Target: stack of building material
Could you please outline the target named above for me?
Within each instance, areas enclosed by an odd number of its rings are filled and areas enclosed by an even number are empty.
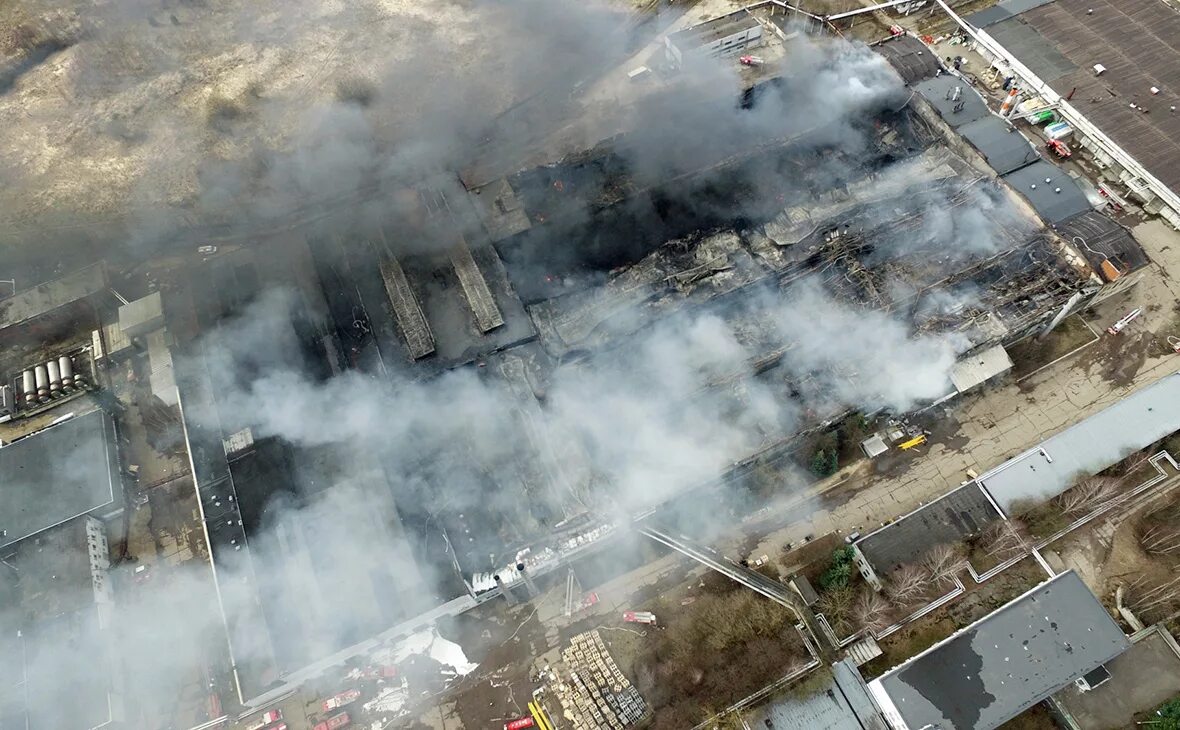
[[[387,295],[392,305],[400,329],[406,341],[411,358],[416,360],[435,352],[435,340],[425,317],[402,268],[396,259],[388,258],[381,261],[380,268]]]
[[[504,324],[504,320],[484,277],[465,242],[461,242],[450,251],[450,259],[461,284],[470,308],[474,315],[477,326],[481,333],[486,333]]]
[[[563,650],[563,660],[569,673],[569,681],[557,681],[553,689],[575,730],[597,730],[602,729],[619,730],[636,725],[647,715],[647,707],[636,689],[621,672],[607,650],[598,630],[572,636],[570,646]]]

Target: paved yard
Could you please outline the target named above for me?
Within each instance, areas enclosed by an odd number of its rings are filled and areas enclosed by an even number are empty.
[[[1135,726],[1135,712],[1149,710],[1180,694],[1180,656],[1175,645],[1164,635],[1153,631],[1135,643],[1131,649],[1106,665],[1112,676],[1110,681],[1089,692],[1081,692],[1071,685],[1057,694],[1054,699],[1086,730],[1116,730]]]

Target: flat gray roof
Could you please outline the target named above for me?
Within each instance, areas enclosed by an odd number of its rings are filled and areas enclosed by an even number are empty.
[[[963,393],[986,382],[992,378],[1008,371],[1014,366],[1010,357],[1002,345],[995,345],[959,359],[952,368],[950,376],[952,382],[958,392]]]
[[[108,285],[104,263],[99,262],[60,278],[20,292],[14,296],[0,301],[0,329],[23,323],[53,311],[63,306],[106,290]]]
[[[101,727],[111,722],[111,708],[108,700],[112,685],[110,673],[119,669],[112,667],[110,647],[100,620],[97,606],[92,604],[88,608],[40,622],[23,630],[20,640],[25,665],[23,686],[29,730],[51,730],[61,728],[77,728],[84,730]]]
[[[960,730],[992,730],[1073,681],[1123,653],[1131,643],[1094,595],[1072,570],[1051,579],[870,683],[870,690],[879,701],[886,695],[886,714],[898,714],[911,729],[933,727]]]
[[[996,23],[1012,18],[1019,14],[1048,3],[1055,0],[1004,0],[991,7],[965,16],[964,19],[977,28],[985,28]]]
[[[1085,194],[1071,176],[1066,171],[1047,161],[1042,160],[1003,175],[1003,179],[1017,192],[1026,198],[1038,213],[1047,223],[1056,225],[1093,209]]]
[[[988,116],[990,112],[982,98],[965,79],[953,74],[945,74],[924,80],[914,85],[915,90],[926,99],[949,126],[956,128]],[[952,100],[956,86],[961,89],[959,99]],[[963,106],[961,110],[955,112],[955,108],[961,101]]]
[[[889,62],[907,84],[912,84],[935,76],[941,67],[936,54],[917,38],[905,35],[894,37],[873,46],[874,50]]]
[[[890,573],[902,565],[919,562],[929,550],[941,544],[957,542],[978,532],[1001,517],[975,482],[970,482],[892,523],[873,532],[857,541],[856,546],[880,575]]]
[[[811,695],[800,697],[789,696],[772,702],[750,713],[748,720],[751,727],[779,730],[887,730],[887,726],[873,704],[858,673],[848,659],[833,664],[831,681]]]
[[[87,729],[105,726],[112,720],[110,696],[121,682],[112,669],[112,633],[100,618],[92,575],[85,522],[76,519],[5,551],[5,559],[11,568],[0,574],[0,658],[0,728],[27,730]]]
[[[979,477],[978,481],[1004,511],[1010,512],[1012,504],[1021,500],[1046,501],[1066,490],[1081,476],[1094,474],[1118,462],[1134,451],[1145,447],[1180,429],[1180,374],[1172,374],[1126,397]]]
[[[0,549],[53,526],[113,503],[116,499],[118,474],[113,421],[102,411],[96,410],[33,434],[0,449]]]
[[[1040,159],[1039,153],[1022,133],[1002,119],[990,115],[963,126],[959,131],[985,158],[990,166],[999,174],[1003,175],[1035,162]]]
[[[1076,65],[1035,29],[1020,19],[1012,17],[996,23],[988,28],[987,32],[1006,48],[1031,70],[1043,79],[1056,79],[1077,69]]]

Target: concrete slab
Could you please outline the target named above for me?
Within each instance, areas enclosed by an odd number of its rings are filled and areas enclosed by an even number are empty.
[[[1151,627],[1131,638],[1135,645],[1125,653],[1107,664],[1112,679],[1093,690],[1084,693],[1072,685],[1053,696],[1053,700],[1082,727],[1088,730],[1113,730],[1135,726],[1135,713],[1152,709],[1180,693],[1180,650],[1171,636],[1161,627]]]

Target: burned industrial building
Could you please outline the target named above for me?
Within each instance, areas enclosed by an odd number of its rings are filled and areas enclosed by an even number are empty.
[[[836,41],[809,40],[818,70],[831,71],[849,53],[881,89],[849,103],[835,131],[794,111],[782,125],[767,121],[800,98],[819,104],[805,80],[789,74],[728,95],[689,98],[733,119],[741,134],[668,157],[639,129],[627,130],[583,153],[466,188],[461,177],[427,179],[394,201],[389,222],[346,236],[295,233],[214,258],[190,284],[165,295],[186,437],[233,654],[239,700],[250,705],[314,671],[326,659],[398,630],[423,612],[461,611],[590,548],[633,515],[657,509],[753,457],[788,444],[855,407],[900,410],[948,398],[982,381],[952,380],[955,360],[1044,331],[1061,317],[1110,290],[1096,263],[1074,249],[1005,181],[982,154],[955,133],[964,108],[924,97],[923,84],[947,85],[939,68],[904,69],[915,93],[871,50],[848,51]],[[691,423],[710,413],[729,424],[683,440],[703,457],[672,468],[662,456],[619,449],[602,431],[634,395],[643,391],[655,418]],[[325,403],[324,423],[277,424],[285,399],[311,389],[377,403],[386,422],[367,422],[350,403]],[[733,351],[710,362],[693,360],[691,339],[720,336]],[[421,416],[422,400],[445,387],[452,394],[434,405],[458,419],[442,426]],[[683,347],[685,360],[672,383],[660,364]],[[346,616],[328,617],[341,600],[354,607]],[[879,355],[876,365],[857,361],[869,351]],[[586,411],[588,393],[602,401]]]
[[[636,519],[713,519],[745,508],[745,494],[718,496],[723,480],[855,410],[896,414],[946,401],[987,382],[1008,345],[1051,329],[1064,317],[1129,286],[1146,258],[1121,226],[1089,208],[1084,195],[934,58],[917,59],[902,37],[877,49],[805,32],[782,19],[747,13],[671,38],[677,68],[638,101],[624,125],[588,148],[541,165],[500,164],[424,175],[383,202],[381,219],[296,225],[202,252],[184,272],[122,300],[102,267],[74,274],[69,303],[60,305],[53,283],[0,306],[2,321],[22,328],[63,307],[70,320],[3,365],[14,420],[44,426],[71,397],[103,404],[47,431],[60,434],[102,421],[109,455],[118,419],[132,419],[154,450],[182,462],[196,492],[195,511],[213,580],[237,704],[254,708],[355,654],[501,595],[514,600],[537,592],[534,580],[601,546]],[[793,62],[738,76],[709,59],[756,43],[776,43]],[[120,494],[112,480],[109,495],[89,484],[53,504],[77,521],[100,515]],[[116,373],[143,386],[131,418],[104,392]],[[36,514],[21,538],[57,523]],[[23,447],[19,441],[0,450],[0,468]],[[674,118],[684,134],[671,139],[666,118]],[[690,44],[721,45],[698,55]]]

